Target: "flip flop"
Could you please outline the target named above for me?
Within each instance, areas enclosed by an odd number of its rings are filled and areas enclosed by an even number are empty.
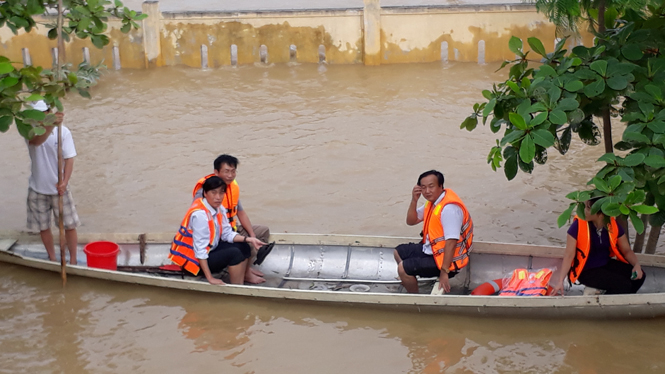
[[[253,264],[256,265],[261,265],[264,260],[269,253],[270,253],[273,248],[275,244],[275,242],[273,242],[266,245],[265,245],[258,249],[256,259]]]

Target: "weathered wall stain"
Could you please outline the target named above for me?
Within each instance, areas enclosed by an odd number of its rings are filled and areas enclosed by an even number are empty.
[[[107,67],[111,67],[113,62],[112,49],[114,45],[118,47],[122,66],[129,68],[144,68],[143,56],[142,35],[141,31],[134,30],[127,34],[122,33],[117,26],[121,26],[119,22],[110,22],[108,35],[111,40],[110,44],[101,49],[96,48],[89,39],[82,40],[74,37],[65,45],[66,53],[66,62],[70,63],[75,66],[83,61],[83,47],[89,47],[91,63],[96,64],[103,61]],[[48,30],[44,27],[39,27],[34,29],[29,33],[22,32],[10,38],[4,38],[0,44],[0,52],[12,61],[23,65],[22,48],[28,48],[33,65],[49,68],[52,66],[52,49],[57,47],[57,40],[50,40],[46,34]],[[38,19],[38,23],[45,23],[49,19]]]
[[[159,38],[144,41],[144,30],[135,30],[127,34],[120,33],[118,20],[110,20],[108,33],[111,43],[101,50],[94,47],[89,40],[74,39],[67,44],[67,61],[77,65],[83,60],[82,47],[89,47],[92,64],[103,60],[108,67],[113,63],[113,45],[119,48],[122,67],[139,69],[160,66],[186,65],[192,67],[201,67],[201,47],[206,45],[208,53],[207,66],[212,68],[231,65],[231,45],[236,45],[238,50],[238,64],[252,64],[260,62],[260,45],[267,45],[269,63],[283,63],[291,61],[289,47],[296,45],[298,62],[319,63],[319,46],[324,45],[327,63],[338,64],[366,63],[377,64],[430,62],[441,60],[441,42],[448,42],[448,61],[478,62],[478,41],[485,40],[485,63],[513,59],[514,55],[508,48],[508,40],[514,35],[525,40],[532,36],[540,38],[549,52],[554,48],[555,27],[529,6],[505,7],[488,5],[473,7],[378,9],[381,18],[375,21],[380,31],[370,42],[380,45],[380,52],[369,54],[367,50],[362,11],[321,11],[237,14],[190,14],[156,13],[157,21],[143,26]],[[18,64],[22,62],[21,48],[29,48],[33,64],[50,67],[52,62],[51,50],[56,44],[46,37],[46,28],[41,28],[14,36],[4,28],[0,28],[0,52]],[[581,36],[585,45],[592,45],[592,35],[586,33]],[[149,61],[146,50],[151,48],[160,53]]]
[[[235,44],[238,49],[238,64],[251,64],[260,62],[259,49],[262,44],[267,46],[270,63],[282,63],[290,61],[289,47],[294,44],[297,49],[297,61],[315,63],[319,61],[318,51],[319,45],[325,46],[327,62],[343,64],[360,62],[362,57],[361,40],[356,40],[353,46],[349,41],[342,46],[336,45],[323,26],[315,27],[293,27],[287,22],[256,27],[239,21],[228,21],[213,24],[177,23],[164,23],[162,34],[162,56],[166,65],[185,65],[195,67],[201,67],[200,45],[206,45],[208,49],[209,67],[217,67],[231,64],[231,45]]]

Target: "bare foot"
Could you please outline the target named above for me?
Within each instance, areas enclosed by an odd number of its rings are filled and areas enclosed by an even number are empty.
[[[266,280],[263,278],[254,274],[249,273],[251,274],[246,274],[245,277],[244,281],[251,284],[257,284],[264,283]]]
[[[264,277],[264,273],[263,273],[260,271],[253,268],[250,268],[250,272],[255,275],[259,277]]]

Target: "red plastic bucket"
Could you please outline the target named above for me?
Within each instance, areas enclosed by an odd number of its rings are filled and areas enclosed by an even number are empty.
[[[88,267],[105,269],[110,270],[117,270],[117,255],[119,251],[119,247],[116,243],[107,241],[98,241],[96,242],[92,242],[85,245],[84,249],[85,255],[86,253]]]

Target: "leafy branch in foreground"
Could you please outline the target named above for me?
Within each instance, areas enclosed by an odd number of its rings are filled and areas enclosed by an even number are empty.
[[[104,64],[92,65],[83,63],[75,70],[62,59],[59,76],[52,70],[36,66],[27,66],[16,68],[22,64],[12,61],[4,56],[0,56],[0,132],[7,132],[13,122],[24,139],[45,133],[44,125],[51,125],[54,119],[54,115],[46,116],[41,112],[29,109],[25,110],[25,103],[44,99],[50,107],[63,111],[61,99],[73,89],[83,97],[90,98],[89,88],[95,84],[104,68]],[[140,26],[137,22],[147,17],[123,6],[122,1],[96,0],[63,0],[63,14],[66,24],[62,28],[62,38],[69,41],[72,36],[81,39],[90,38],[92,43],[99,49],[110,43],[106,35],[109,17],[119,18],[122,24],[121,31],[126,33]],[[40,15],[52,16],[52,11],[57,7],[57,0],[0,0],[0,27],[6,26],[15,34],[22,30],[29,32],[38,25],[34,17]],[[58,36],[57,23],[48,24],[48,37],[55,40]]]
[[[476,128],[479,118],[495,133],[504,132],[489,152],[488,162],[494,171],[503,166],[508,181],[514,179],[520,169],[530,174],[537,164],[546,164],[549,149],[553,148],[563,155],[567,153],[574,133],[587,145],[600,145],[601,131],[593,120],[607,108],[626,125],[620,141],[614,145],[615,149],[626,152],[624,157],[608,152],[597,161],[606,163],[589,183],[595,187],[592,191],[575,192],[568,195],[573,201],[557,221],[561,227],[574,211],[583,216],[583,202],[593,197],[602,197],[592,208],[593,213],[601,210],[608,216],[627,215],[638,233],[644,232],[644,224],[636,214],[649,214],[652,225],[665,220],[665,57],[662,53],[665,48],[665,6],[651,7],[648,15],[635,12],[625,12],[623,19],[612,20],[612,28],[597,36],[597,44],[592,47],[577,46],[569,53],[564,48],[566,39],[560,40],[552,53],[547,53],[538,38],[528,38],[530,51],[525,51],[522,40],[512,37],[508,46],[517,56],[516,60],[503,63],[502,68],[510,64],[508,80],[494,85],[492,89],[483,91],[486,102],[475,104],[471,115],[460,125],[470,131]],[[533,51],[543,63],[536,67],[527,57]]]

